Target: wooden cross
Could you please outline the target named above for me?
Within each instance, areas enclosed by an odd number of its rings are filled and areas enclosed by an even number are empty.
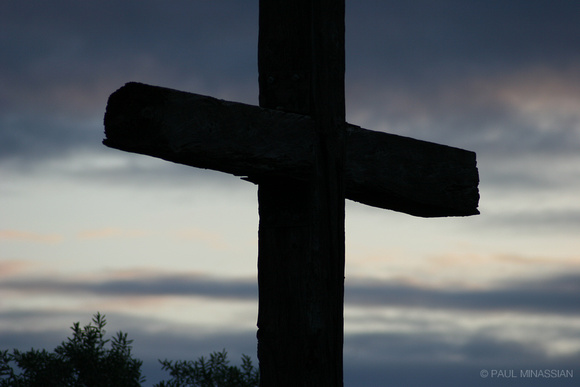
[[[106,146],[153,156],[178,163],[230,173],[258,184],[260,225],[259,230],[258,277],[259,290],[258,351],[262,386],[342,386],[343,306],[344,276],[344,197],[369,205],[424,217],[463,216],[478,214],[478,176],[475,153],[455,148],[365,129],[345,123],[344,102],[344,0],[260,0],[259,65],[260,107],[214,99],[210,97],[136,83],[128,83],[110,96],[105,116]]]

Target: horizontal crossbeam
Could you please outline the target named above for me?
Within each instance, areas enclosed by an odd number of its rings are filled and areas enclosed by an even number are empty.
[[[216,170],[244,177],[255,182],[268,177],[287,177],[300,180],[311,179],[314,162],[313,147],[315,122],[310,117],[263,108],[165,88],[137,83],[128,83],[110,96],[105,116],[105,145],[117,149],[161,158],[170,161],[195,167]],[[474,152],[391,134],[367,130],[351,124],[347,126],[345,179],[346,198],[372,206],[424,217],[465,216],[478,214],[478,174]]]

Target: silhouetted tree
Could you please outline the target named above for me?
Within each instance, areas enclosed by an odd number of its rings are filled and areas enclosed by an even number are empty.
[[[92,322],[82,328],[78,322],[71,327],[74,334],[51,352],[44,350],[30,350],[25,352],[15,349],[10,354],[9,350],[0,351],[0,387],[123,387],[140,386],[146,380],[141,374],[142,361],[132,357],[132,340],[128,340],[126,333],[119,332],[110,340],[105,338],[106,318],[98,312],[93,317]],[[213,352],[207,360],[202,356],[196,361],[178,361],[160,360],[163,370],[168,370],[172,379],[158,383],[153,387],[257,387],[259,383],[259,371],[253,367],[250,356],[242,355],[242,367],[230,366],[225,349],[221,352]],[[110,348],[105,347],[110,341]]]
[[[78,322],[71,327],[73,335],[56,348],[53,353],[43,350],[32,349],[25,352],[14,349],[12,353],[7,351],[0,352],[0,386],[5,387],[58,387],[68,386],[105,387],[117,386],[122,387],[140,386],[145,379],[141,374],[142,360],[132,359],[131,346],[132,340],[128,340],[126,333],[118,332],[112,340],[104,340],[106,320],[104,315],[98,313],[93,316],[92,322],[82,328]],[[21,372],[16,372],[10,363],[14,362]],[[105,347],[110,342],[110,348]]]
[[[230,366],[225,348],[222,352],[215,352],[211,354],[208,361],[202,356],[196,361],[179,361],[173,362],[168,360],[160,361],[163,370],[169,370],[172,379],[155,385],[154,387],[257,387],[259,384],[259,371],[253,367],[250,357],[246,355],[242,355],[242,363],[241,368],[234,366]]]

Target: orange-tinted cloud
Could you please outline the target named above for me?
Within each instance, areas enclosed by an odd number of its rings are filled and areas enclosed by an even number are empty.
[[[108,227],[110,228],[106,228],[89,230],[82,231],[77,234],[78,238],[83,239],[96,239],[111,238],[120,237],[131,238],[147,236],[149,232],[144,230],[130,229],[126,230],[124,229]]]
[[[0,261],[0,277],[7,277],[16,275],[26,271],[33,265],[29,261],[13,260],[7,261]]]
[[[32,232],[17,230],[0,230],[0,240],[23,241],[33,242],[38,243],[60,243],[64,239],[61,235],[55,234],[44,234]]]

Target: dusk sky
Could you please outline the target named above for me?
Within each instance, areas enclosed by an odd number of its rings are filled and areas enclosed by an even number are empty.
[[[480,216],[425,219],[350,202],[346,204],[345,387],[392,386],[579,386],[580,374],[580,2],[571,0],[463,0],[423,1],[351,0],[346,3],[346,120],[363,127],[476,151],[480,178]],[[180,165],[103,147],[103,117],[108,96],[127,82],[138,81],[250,104],[258,104],[257,60],[258,0],[95,1],[1,1],[0,9],[0,349],[53,348],[69,336],[72,322],[87,324],[97,310],[107,316],[109,333],[128,332],[149,385],[166,377],[156,359],[193,359],[226,348],[234,365],[244,352],[256,360],[258,187],[229,175]],[[573,378],[501,378],[492,371],[512,369],[518,377],[521,370],[573,370]]]

